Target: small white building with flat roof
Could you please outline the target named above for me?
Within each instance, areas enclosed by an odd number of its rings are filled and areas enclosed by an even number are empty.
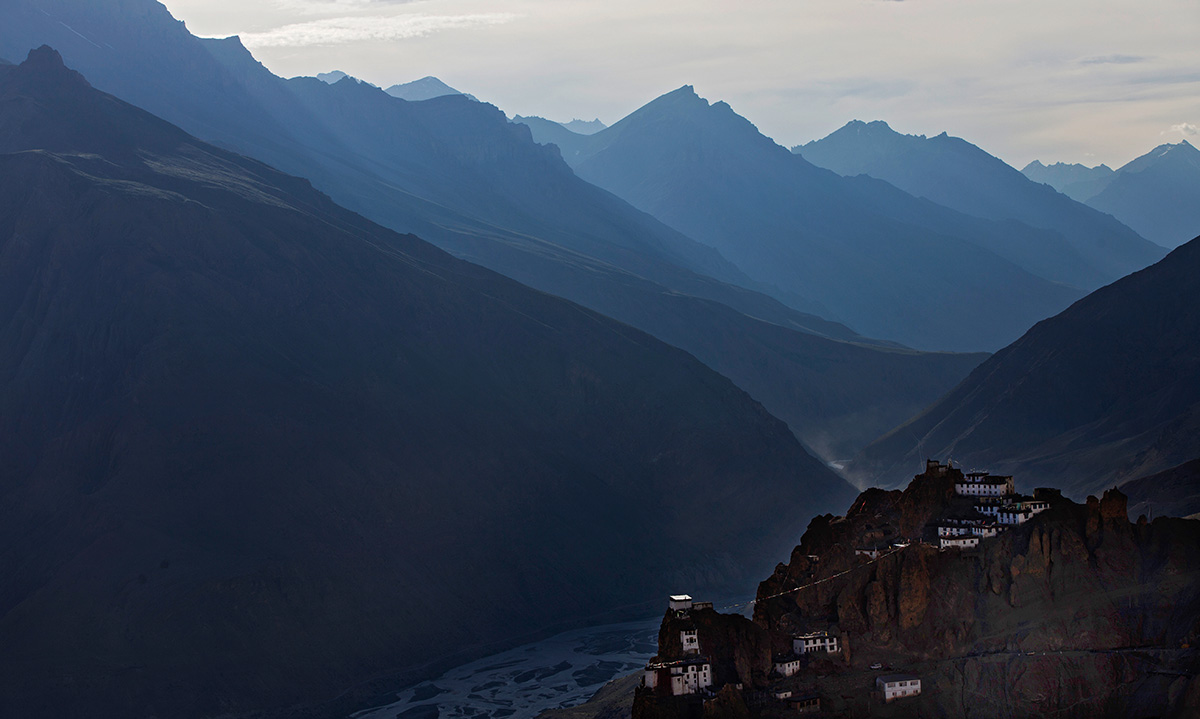
[[[681,595],[670,595],[668,605],[670,610],[675,611],[683,611],[690,610],[693,605],[693,601],[690,595],[683,594]]]
[[[960,549],[966,549],[978,547],[979,542],[979,536],[963,536],[961,537],[941,537],[939,540],[939,545],[941,549],[953,548]]]
[[[892,674],[876,677],[876,687],[883,695],[885,702],[890,702],[902,698],[919,695],[921,691],[921,680],[914,675],[906,674]]]
[[[826,630],[793,637],[793,652],[798,655],[815,652],[835,653],[840,651],[839,640],[837,636],[831,636]]]

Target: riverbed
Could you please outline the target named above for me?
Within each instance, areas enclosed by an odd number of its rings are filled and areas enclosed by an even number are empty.
[[[656,651],[661,616],[642,621],[598,626],[564,633],[451,669],[441,676],[398,691],[396,702],[354,714],[355,719],[531,719],[546,709],[573,706],[583,703],[608,681],[643,667]]]

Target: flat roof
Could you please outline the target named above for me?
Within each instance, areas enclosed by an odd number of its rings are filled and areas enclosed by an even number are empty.
[[[670,595],[669,598],[672,601],[687,601],[693,598],[689,595],[684,594],[682,595]]]
[[[921,680],[918,676],[910,674],[891,674],[889,675],[883,675],[876,677],[876,681],[882,681],[886,683],[890,683],[904,681]]]

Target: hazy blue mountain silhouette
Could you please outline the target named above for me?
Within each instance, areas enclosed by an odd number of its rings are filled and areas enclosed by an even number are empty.
[[[395,97],[410,101],[421,101],[451,95],[462,95],[474,100],[474,97],[449,86],[436,77],[428,76],[408,83],[397,84],[387,88],[386,93]]]
[[[1020,335],[1030,324],[1065,307],[1082,292],[1038,277],[986,248],[1009,236],[1011,226],[973,218],[907,194],[884,182],[866,177],[844,178],[811,164],[770,140],[722,101],[711,105],[687,86],[659,98],[605,130],[581,139],[577,153],[563,152],[580,176],[613,192],[688,235],[715,247],[754,278],[819,300],[860,333],[924,348],[961,350],[996,348]]]
[[[925,412],[868,447],[855,464],[865,474],[901,482],[926,457],[952,457],[962,465],[1016,473],[1027,487],[1048,484],[1064,487],[1080,496],[1200,457],[1200,285],[1194,280],[1200,268],[1200,239],[1181,246],[1158,263],[1092,293],[1057,316],[1037,324],[1027,334],[980,366],[960,385]]]
[[[1092,209],[1044,185],[1032,181],[1012,167],[969,142],[943,133],[934,137],[898,134],[882,121],[867,123],[855,120],[827,137],[794,149],[814,164],[848,176],[866,174],[886,181],[915,196],[922,197],[967,214],[996,221],[1013,220],[1051,233],[1031,233],[1025,228],[1011,226],[1007,235],[987,244],[988,249],[1039,276],[1089,291],[1151,264],[1166,255],[1163,248],[1141,237],[1112,217]]]
[[[14,716],[296,716],[297,708],[341,716],[388,671],[431,667],[567,621],[658,597],[671,586],[741,587],[794,538],[812,513],[840,507],[853,496],[849,486],[804,451],[786,426],[728,381],[686,354],[628,326],[454,258],[413,236],[398,235],[336,205],[305,181],[194,139],[178,128],[95,89],[45,47],[22,65],[0,68],[0,457],[0,704]]]
[[[131,0],[119,6],[75,1],[64,1],[49,18],[26,1],[0,10],[0,54],[34,41],[62,42],[68,63],[85,69],[97,86],[159,114],[200,136],[307,178],[344,205],[390,228],[418,234],[443,248],[544,291],[571,299],[683,348],[731,379],[796,429],[805,442],[831,459],[845,456],[950,389],[982,358],[976,356],[920,355],[889,347],[873,353],[860,346],[870,342],[842,325],[794,310],[763,294],[716,279],[758,286],[711,248],[695,242],[616,197],[577,178],[554,149],[536,146],[525,126],[512,124],[496,108],[455,95],[407,103],[368,85],[346,80],[330,85],[313,78],[279,79],[257,63],[236,38],[200,42],[155,2]],[[846,340],[855,344],[830,344],[819,337]],[[776,291],[799,306],[805,301]]]
[[[342,71],[335,70],[327,73],[318,73],[315,77],[329,84],[334,84],[347,77],[348,77],[348,74]]]
[[[563,127],[578,134],[587,135],[591,135],[604,129],[608,126],[597,118],[589,121],[587,121],[576,118],[568,122],[560,123]]]
[[[578,154],[589,135],[573,131],[558,122],[535,116],[525,116],[515,115],[511,121],[529,126],[533,140],[540,144],[552,144],[558,147],[560,152],[570,165],[572,154]]]
[[[1087,201],[1087,205],[1111,214],[1150,239],[1166,247],[1175,247],[1200,234],[1200,151],[1185,140],[1177,144],[1165,144],[1119,168],[1105,188]]]
[[[1048,166],[1035,159],[1020,171],[1032,181],[1049,185],[1060,192],[1080,202],[1085,202],[1100,192],[1114,176],[1114,171],[1104,163],[1091,168],[1081,164],[1070,164],[1058,162]]]

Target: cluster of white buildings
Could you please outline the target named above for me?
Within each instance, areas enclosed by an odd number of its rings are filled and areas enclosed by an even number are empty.
[[[680,638],[684,659],[668,662],[651,662],[646,666],[643,676],[643,686],[668,692],[673,696],[698,694],[707,691],[713,684],[713,673],[710,660],[702,656],[698,632],[695,628],[680,630]],[[670,595],[667,608],[681,618],[686,618],[693,609],[712,609],[712,602],[694,602],[690,595]]]
[[[977,547],[981,540],[997,536],[1005,528],[1022,524],[1037,514],[1049,508],[1049,502],[1041,499],[1023,498],[1016,493],[1012,476],[992,475],[988,472],[969,472],[955,482],[955,495],[974,499],[977,516],[969,518],[943,519],[936,524],[940,548],[955,548],[964,549]],[[931,459],[927,464],[927,472],[942,476],[950,468]]]
[[[783,677],[790,677],[799,672],[803,654],[826,653],[832,654],[840,651],[839,638],[826,631],[820,631],[793,637],[793,650],[791,654],[777,656],[774,660],[773,669],[776,674]]]

